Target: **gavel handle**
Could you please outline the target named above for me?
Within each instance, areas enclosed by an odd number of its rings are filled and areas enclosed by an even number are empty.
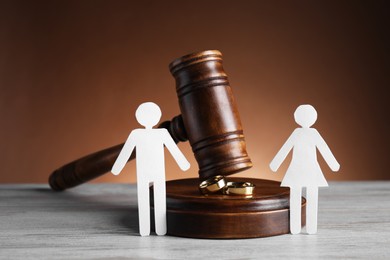
[[[91,154],[69,163],[54,171],[49,178],[49,184],[52,189],[56,191],[60,191],[77,186],[100,176],[110,171],[113,165],[122,149],[124,143],[117,145],[95,153]],[[176,143],[180,141],[186,141],[187,139],[181,116],[180,115],[173,118],[172,121],[166,121],[160,124],[158,128],[166,128],[170,133]],[[129,161],[137,157],[134,151],[129,159]]]
[[[60,191],[77,186],[81,184],[89,181],[102,175],[111,170],[111,168],[119,154],[124,144],[121,144],[114,146],[83,157],[67,164],[54,171],[49,178],[49,184],[52,189],[56,191]],[[135,153],[134,151],[129,159],[129,161],[135,158]]]

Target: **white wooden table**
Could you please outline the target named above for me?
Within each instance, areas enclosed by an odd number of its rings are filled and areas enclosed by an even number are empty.
[[[138,234],[138,223],[135,185],[117,184],[88,184],[60,193],[52,192],[46,184],[0,185],[0,259],[154,259],[318,259],[390,259],[390,181],[385,182],[342,182],[330,183],[330,187],[320,190],[318,234],[314,235],[285,235],[265,238],[233,240],[219,240],[197,239],[153,235],[141,238]]]

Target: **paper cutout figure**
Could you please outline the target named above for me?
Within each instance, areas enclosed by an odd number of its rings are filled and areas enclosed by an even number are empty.
[[[137,191],[140,236],[148,236],[150,233],[150,218],[149,195],[149,185],[153,183],[155,222],[155,228],[157,235],[165,235],[167,231],[166,216],[166,194],[165,173],[164,146],[166,146],[182,170],[185,171],[190,168],[190,164],[180,150],[166,129],[161,128],[153,129],[153,126],[157,125],[161,117],[161,111],[158,105],[151,102],[147,102],[140,105],[136,111],[136,120],[146,128],[136,129],[131,132],[119,155],[114,164],[111,171],[114,175],[118,175],[124,167],[135,147],[136,151]]]
[[[317,130],[310,127],[317,121],[317,113],[313,106],[309,105],[301,105],[295,110],[294,117],[296,122],[302,128],[296,128],[269,165],[271,170],[276,172],[285,159],[289,152],[293,149],[292,160],[282,181],[281,186],[290,187],[290,230],[293,235],[301,232],[301,195],[303,186],[307,188],[306,205],[306,230],[308,234],[315,234],[317,231],[318,192],[318,187],[326,187],[328,184],[324,177],[317,160],[316,148],[317,148],[332,171],[338,171],[340,166],[327,145]]]

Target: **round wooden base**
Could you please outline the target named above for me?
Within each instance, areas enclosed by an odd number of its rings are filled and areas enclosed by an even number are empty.
[[[168,235],[196,238],[223,238],[227,239],[263,237],[279,235],[289,233],[289,188],[280,187],[280,183],[275,181],[247,178],[228,178],[228,181],[245,182],[253,182],[256,186],[253,196],[247,197],[228,195],[203,195],[198,191],[199,179],[194,178],[169,181],[166,183],[167,191],[167,221]],[[303,198],[302,205],[302,223],[304,226],[305,214],[305,201]]]

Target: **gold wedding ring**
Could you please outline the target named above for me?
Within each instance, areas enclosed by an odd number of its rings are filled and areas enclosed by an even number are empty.
[[[223,190],[226,186],[226,182],[224,176],[220,175],[216,175],[218,176],[214,176],[200,183],[199,188],[199,189],[203,195],[204,193],[204,195],[212,193],[216,193]]]
[[[253,193],[255,186],[253,183],[247,182],[227,182],[224,192],[227,195],[235,195],[248,196],[253,195]]]

